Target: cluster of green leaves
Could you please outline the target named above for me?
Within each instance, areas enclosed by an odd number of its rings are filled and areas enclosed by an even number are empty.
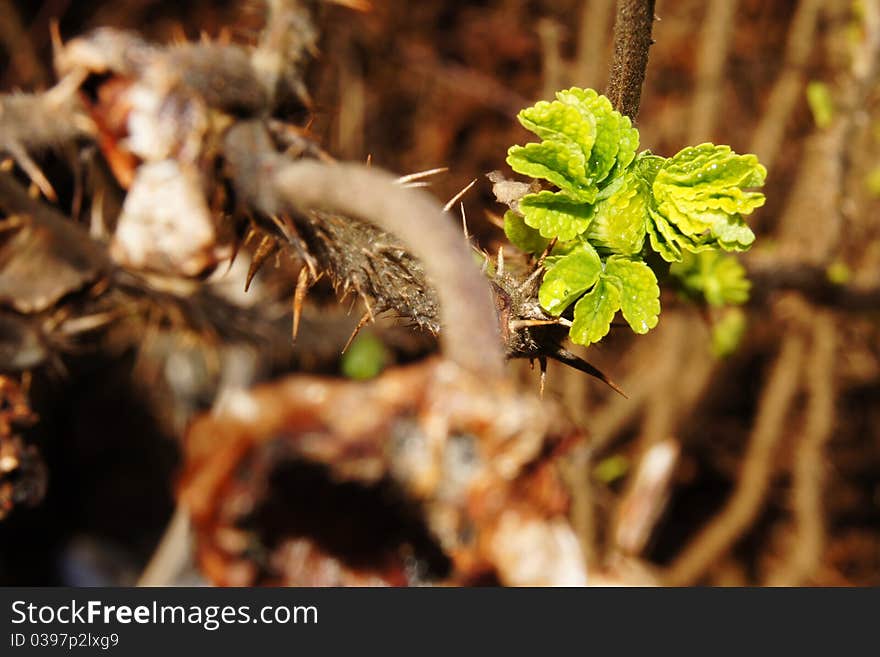
[[[544,262],[546,269],[538,298],[545,311],[558,317],[574,303],[570,338],[577,344],[591,344],[605,336],[618,309],[635,333],[645,333],[656,326],[660,309],[658,278],[649,265],[653,251],[666,262],[679,263],[690,253],[747,250],[756,238],[743,218],[765,202],[763,194],[748,189],[762,186],[767,172],[754,155],[738,155],[726,146],[707,144],[686,148],[669,159],[644,151],[638,154],[639,134],[628,119],[613,109],[609,100],[590,89],[573,88],[556,93],[556,101],[542,101],[520,112],[519,121],[543,141],[510,148],[507,161],[515,172],[551,183],[556,189],[527,194],[505,216],[505,231],[511,243],[529,253],[540,254],[555,240]]]
[[[743,304],[747,301],[751,284],[746,275],[745,269],[736,258],[718,251],[709,251],[696,254],[685,254],[682,262],[674,263],[670,268],[670,274],[677,279],[683,292],[695,300],[704,301],[714,307]]]
[[[711,338],[712,351],[716,356],[723,357],[730,355],[736,350],[745,332],[747,321],[746,315],[738,306],[748,300],[751,284],[741,263],[734,256],[718,251],[705,251],[695,254],[685,253],[682,262],[673,263],[669,273],[677,282],[681,292],[687,297],[697,302],[707,304],[715,309],[712,313]]]

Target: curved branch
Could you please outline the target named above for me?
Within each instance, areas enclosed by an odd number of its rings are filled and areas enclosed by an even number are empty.
[[[422,263],[440,301],[441,341],[446,357],[469,370],[496,377],[502,376],[505,363],[497,316],[488,284],[477,268],[470,251],[456,226],[433,197],[421,190],[400,187],[394,176],[378,169],[350,163],[327,164],[309,160],[292,160],[276,153],[262,122],[242,122],[229,130],[225,142],[225,154],[232,171],[236,192],[243,201],[267,215],[275,215],[286,209],[301,211],[317,209],[336,212],[368,221],[395,235]]]

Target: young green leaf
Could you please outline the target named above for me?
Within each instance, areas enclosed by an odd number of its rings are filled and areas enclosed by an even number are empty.
[[[670,268],[670,274],[678,280],[687,294],[693,297],[703,297],[708,304],[718,307],[733,304],[741,304],[747,301],[751,285],[744,268],[735,257],[713,250],[694,255],[686,254],[681,263],[674,263]]]
[[[716,146],[708,143],[684,149],[664,162],[657,171],[652,184],[653,205],[650,215],[656,230],[649,229],[652,246],[667,261],[679,261],[678,251],[696,252],[715,247],[730,251],[740,251],[748,249],[755,239],[753,233],[741,217],[764,204],[764,195],[758,192],[747,192],[746,188],[762,185],[766,176],[766,170],[753,155],[738,155],[726,146]]]
[[[591,291],[586,294],[575,304],[573,321],[569,335],[572,341],[577,344],[588,345],[599,341],[608,333],[613,316],[620,307],[620,290],[614,283],[605,278],[600,278]]]
[[[728,146],[704,143],[694,147],[688,147],[666,160],[657,175],[656,183],[689,187],[698,186],[707,191],[720,190],[730,187],[749,188],[763,185],[767,170],[759,163],[755,154],[738,155]]]
[[[567,192],[571,197],[587,203],[592,203],[595,199],[598,190],[586,176],[586,162],[584,154],[577,145],[570,142],[554,141],[545,141],[538,143],[530,143],[523,146],[513,146],[508,150],[507,162],[515,172],[535,178],[545,179]]]
[[[543,252],[549,243],[548,239],[542,237],[536,229],[529,226],[525,223],[524,217],[516,212],[509,210],[504,214],[504,232],[510,242],[519,249],[527,253],[537,254]]]
[[[561,241],[569,241],[585,231],[589,226],[592,220],[594,212],[594,206],[575,201],[563,193],[556,193],[545,190],[540,192],[524,196],[519,202],[519,210],[523,214],[525,223],[529,226],[538,230],[541,236],[549,239],[557,238]]]
[[[655,274],[644,262],[634,261],[618,256],[611,256],[606,264],[604,277],[609,279],[620,288],[620,305],[623,316],[635,333],[643,334],[657,326],[660,309],[660,292]]]
[[[578,108],[582,114],[593,116],[596,124],[596,138],[589,155],[588,172],[593,181],[601,187],[615,178],[631,163],[638,147],[638,131],[632,127],[629,118],[614,110],[609,99],[593,90],[574,87],[557,93],[556,97],[562,102]]]
[[[640,252],[644,242],[648,217],[648,190],[635,174],[627,174],[617,192],[597,203],[595,216],[586,235],[587,239],[598,247],[606,249],[614,253],[628,255]]]
[[[599,278],[602,268],[601,260],[593,247],[586,243],[582,243],[565,255],[559,258],[545,274],[539,292],[538,301],[544,309],[551,314],[558,316],[580,295],[595,284]]]
[[[543,139],[574,143],[580,148],[585,158],[589,158],[590,153],[597,136],[597,120],[591,113],[582,111],[579,107],[559,101],[548,102],[540,101],[535,105],[521,111],[517,117],[523,126]]]
[[[747,317],[741,308],[733,307],[726,309],[718,320],[713,324],[711,332],[712,350],[717,357],[724,358],[735,352],[741,342],[747,326]]]

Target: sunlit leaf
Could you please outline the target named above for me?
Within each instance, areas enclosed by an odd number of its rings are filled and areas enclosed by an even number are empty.
[[[561,241],[569,241],[585,231],[591,223],[594,213],[594,206],[582,203],[572,199],[563,193],[556,193],[545,190],[537,193],[524,196],[519,203],[519,208],[527,225],[538,230],[541,236],[545,238],[557,238]]]
[[[620,287],[620,307],[624,318],[636,334],[643,334],[657,326],[660,309],[660,292],[655,273],[645,263],[631,260],[618,256],[613,256],[607,261],[604,275]]]
[[[602,270],[602,263],[594,248],[588,244],[581,244],[557,260],[544,276],[539,292],[539,302],[543,308],[553,315],[560,315],[577,297],[596,283]]]
[[[572,341],[577,344],[587,345],[601,340],[608,332],[615,313],[620,307],[620,290],[615,284],[604,278],[600,278],[594,287],[575,304],[573,322],[569,334]]]

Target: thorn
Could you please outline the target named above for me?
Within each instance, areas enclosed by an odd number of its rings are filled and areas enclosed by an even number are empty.
[[[544,270],[542,266],[538,266],[525,280],[518,288],[519,291],[524,291],[528,289],[536,280]]]
[[[372,165],[372,155],[373,154],[369,153],[366,158],[366,166],[369,167]]]
[[[184,44],[189,40],[184,29],[183,25],[179,23],[176,23],[171,26],[170,33],[172,42],[178,45]]]
[[[546,379],[547,361],[546,357],[541,356],[543,357],[539,357],[540,373],[540,398],[543,399],[544,395]]]
[[[536,264],[540,267],[543,267],[543,263],[557,243],[557,238],[553,238],[548,244],[544,251],[539,258]]]
[[[246,277],[245,291],[248,291],[250,285],[254,277],[264,263],[275,251],[278,247],[277,239],[269,235],[264,235],[254,254],[253,258]]]
[[[412,182],[441,173],[448,171],[448,167],[440,167],[438,168],[426,170],[405,175],[398,178],[396,182],[402,185],[406,185]]]
[[[98,240],[102,240],[107,236],[106,226],[104,219],[103,207],[104,201],[104,189],[100,188],[95,194],[91,207],[89,229],[90,236],[94,239]]]
[[[469,242],[470,240],[468,229],[466,214],[463,202],[460,205],[460,210],[462,221],[462,225],[464,237],[466,242]]]
[[[252,223],[245,237],[242,246],[244,247],[248,246],[251,241],[259,234],[259,232]]]
[[[551,358],[566,365],[596,378],[603,382],[619,394],[628,400],[628,397],[619,386],[600,370],[584,360],[560,346],[555,352],[546,354]]]
[[[300,269],[293,299],[292,341],[295,343],[298,335],[299,326],[304,302],[309,286],[309,270],[305,265]]]
[[[358,334],[365,325],[373,320],[371,312],[366,312],[361,318],[346,343],[340,354],[344,354],[351,345]]]
[[[562,324],[558,318],[553,320],[511,320],[508,324],[511,331],[514,331],[536,326],[553,325],[557,325]]]
[[[232,34],[228,26],[223,26],[220,30],[217,37],[217,43],[224,46],[232,44]]]
[[[49,22],[50,39],[51,41],[53,52],[53,57],[57,57],[63,48],[63,42],[60,33],[59,20],[53,17]]]
[[[53,188],[45,176],[23,147],[15,141],[10,144],[7,144],[6,149],[34,184],[46,198],[53,202],[57,202],[57,196]]]
[[[369,315],[370,321],[375,321],[374,313],[368,298],[362,291],[358,290],[361,297],[366,308],[367,314]]]
[[[496,271],[497,276],[500,276],[504,274],[504,257],[503,246],[499,246],[497,258]]]
[[[242,240],[236,239],[233,240],[232,247],[232,252],[229,258],[228,265],[225,274],[229,274],[241,248],[242,244]]]
[[[270,219],[273,223],[278,229],[286,240],[286,241],[290,242],[292,241],[288,225],[286,221],[286,217],[283,219],[276,215],[270,215]]]
[[[444,212],[448,212],[456,202],[460,199],[477,183],[478,179],[475,178],[467,185],[461,190],[457,193],[448,201],[444,207]]]

